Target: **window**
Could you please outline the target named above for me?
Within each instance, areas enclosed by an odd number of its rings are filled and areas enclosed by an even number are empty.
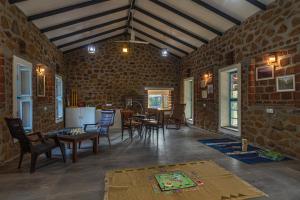
[[[172,105],[172,91],[170,90],[148,90],[148,108],[152,108],[164,110],[168,110],[171,109]]]
[[[238,125],[238,80],[237,73],[236,71],[234,72],[230,72],[229,75],[230,79],[229,96],[229,110],[230,108],[229,115],[229,125],[236,128]]]
[[[22,59],[15,56],[14,55],[13,66],[13,116],[16,117],[20,118],[22,120],[23,126],[26,132],[31,132],[32,128],[32,119],[33,111],[32,113],[33,108],[32,97],[32,64]]]
[[[55,104],[56,118],[56,122],[62,122],[63,120],[63,114],[64,116],[63,107],[63,84],[62,77],[57,75],[55,77]]]

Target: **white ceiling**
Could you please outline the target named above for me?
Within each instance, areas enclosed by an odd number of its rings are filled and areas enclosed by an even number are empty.
[[[218,36],[218,32],[222,33],[234,26],[238,24],[236,20],[241,22],[262,9],[250,3],[246,0],[159,0],[158,4],[150,0],[135,0],[135,4],[134,17],[142,22],[151,26],[150,28],[138,22],[130,23],[137,29],[136,36],[160,48],[168,48],[171,53],[179,57],[183,57],[210,40]],[[27,0],[16,3],[19,9],[23,11],[26,16],[57,46],[64,52],[72,50],[88,44],[109,38],[129,31],[126,28],[130,4],[131,0],[58,0]],[[235,19],[235,21],[230,20],[204,7],[203,3],[209,5]],[[275,0],[257,0],[266,6]],[[202,7],[197,1],[202,3]]]

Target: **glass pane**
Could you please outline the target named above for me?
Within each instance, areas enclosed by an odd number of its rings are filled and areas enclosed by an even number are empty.
[[[57,98],[58,96],[62,96],[62,80],[60,78],[56,77],[56,94]]]
[[[234,72],[230,73],[230,84],[231,82],[230,91],[231,89],[230,95],[232,99],[234,99],[238,98],[238,79],[237,72]]]
[[[237,127],[238,125],[238,120],[236,119],[231,119],[231,126],[233,127]]]
[[[63,116],[63,104],[62,99],[57,99],[56,114],[57,118],[62,118]]]
[[[149,108],[154,108],[159,109],[157,108],[162,108],[162,96],[160,95],[149,95],[149,99],[148,97],[149,103]]]
[[[24,128],[26,129],[31,128],[31,102],[29,101],[21,101],[21,111],[20,113]]]
[[[20,70],[20,83],[21,95],[31,95],[31,80],[30,71],[22,70]]]

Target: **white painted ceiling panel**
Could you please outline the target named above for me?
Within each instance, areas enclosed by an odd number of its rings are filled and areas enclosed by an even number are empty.
[[[182,0],[178,1],[170,0],[163,0],[163,2],[171,6],[177,10],[190,16],[222,32],[224,32],[230,28],[235,25],[231,22],[213,12],[212,12],[205,8],[197,4],[190,0]]]
[[[163,41],[176,47],[185,51],[185,52],[189,52],[189,53],[193,51],[193,49],[184,45],[184,44],[178,42],[172,39],[150,29],[144,26],[139,24],[140,23],[135,23],[134,27],[158,39]]]
[[[123,30],[116,31],[112,33],[111,33],[98,37],[88,40],[78,43],[65,47],[64,47],[59,50],[65,51],[76,48],[82,46],[90,44],[98,41],[104,39],[115,36],[119,34],[124,33],[125,29]]]
[[[117,8],[128,5],[128,0],[111,0],[109,1],[100,3],[89,6],[79,9],[77,9],[59,14],[37,20],[34,21],[34,24],[40,29],[59,24],[67,22],[84,17],[100,13]]]
[[[136,23],[134,25],[139,29],[146,33],[174,46],[183,51],[192,52],[194,49],[183,43],[187,43],[199,47],[204,43],[200,40],[192,36],[192,34],[209,41],[217,36],[217,34],[205,28],[190,20],[156,4],[148,0],[136,0],[136,6],[143,9],[157,17],[164,19],[171,25],[165,24],[157,19],[151,17],[138,11],[134,11],[134,17],[147,24],[155,28],[172,36],[168,37],[144,25]],[[115,20],[123,18],[124,21],[74,35],[67,38],[54,41],[54,45],[61,45],[75,41],[119,27],[126,25],[129,10],[124,10],[86,21],[64,27],[44,33],[49,39],[61,36]],[[130,0],[111,0],[71,10],[65,12],[34,20],[33,22],[37,27],[41,29],[72,21],[96,14],[100,14],[107,11],[117,8],[130,5]],[[221,32],[224,32],[236,24],[199,5],[191,0],[157,0],[162,3],[199,21]],[[201,0],[230,16],[238,20],[243,21],[261,9],[245,0]],[[86,2],[90,2],[93,0],[27,0],[16,4],[28,17],[34,15],[43,13],[57,9]],[[68,50],[103,39],[123,33],[124,29],[88,40],[64,47],[62,50]],[[165,45],[137,32],[137,36],[162,48],[166,47]],[[173,48],[167,47],[171,52],[181,57],[185,54]],[[276,0],[257,0],[266,6]],[[172,24],[184,30],[183,32],[172,27]],[[183,42],[171,38],[173,37],[177,38]]]
[[[116,24],[109,25],[100,29],[97,29],[90,31],[79,34],[66,38],[60,40],[54,41],[54,43],[56,46],[64,44],[78,40],[82,38],[84,38],[107,31],[120,27],[124,26],[128,23],[125,21],[124,22],[114,23]]]
[[[83,22],[68,26],[58,29],[47,32],[45,34],[48,38],[52,38],[70,33],[77,31],[94,26],[100,24],[108,22],[119,18],[126,17],[128,13],[128,12],[126,9],[125,11],[121,11],[114,14],[109,15],[98,18],[97,18]]]
[[[162,30],[165,32],[170,34],[184,41],[199,47],[203,44],[202,42],[182,32],[172,28],[171,27],[160,22],[139,12],[135,12],[135,17],[148,24],[149,24],[154,27]]]
[[[27,16],[33,15],[45,12],[56,9],[81,3],[89,1],[90,0],[66,0],[68,1],[60,0],[26,0],[28,1],[23,1],[16,4],[24,13]]]
[[[210,40],[216,37],[216,35],[210,31],[180,16],[161,7],[147,0],[140,0],[142,1],[137,1],[137,5],[145,10],[158,16],[168,21],[194,33],[205,38],[206,39]]]
[[[245,0],[203,0],[203,1],[228,14],[242,21],[244,20],[255,13],[259,11],[259,8],[256,7]]]
[[[148,36],[145,36],[139,33],[136,33],[136,36],[142,39],[151,43],[152,44],[161,48],[167,48],[168,50],[169,51],[178,56],[181,57],[185,56],[186,55],[182,53],[165,45],[158,42],[157,41],[147,37]]]

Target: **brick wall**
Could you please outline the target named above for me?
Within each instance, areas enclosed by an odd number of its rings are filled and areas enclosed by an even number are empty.
[[[235,26],[229,30],[222,36],[214,39],[183,59],[181,70],[181,101],[183,93],[182,89],[184,77],[188,77],[187,71],[195,78],[195,82],[199,82],[208,69],[212,71],[214,88],[214,99],[210,100],[205,100],[201,99],[201,93],[196,88],[195,101],[195,125],[202,128],[216,132],[218,132],[219,102],[218,75],[219,69],[226,67],[234,63],[241,63],[242,67],[242,137],[248,138],[251,142],[261,146],[277,150],[290,155],[300,158],[300,135],[299,86],[300,20],[299,16],[300,10],[300,1],[296,0],[278,0],[271,4],[266,11],[262,11],[249,18],[239,26]],[[292,92],[276,93],[275,79],[264,81],[255,81],[255,68],[266,63],[269,54],[274,52],[278,55],[278,62],[275,67],[275,77],[287,74],[295,74],[296,78],[296,92]],[[274,114],[270,114],[266,113],[266,109],[270,107],[274,109]]]
[[[110,40],[96,44],[98,52],[94,55],[88,54],[86,49],[80,49],[65,55],[65,65],[67,69],[68,78],[67,85],[68,90],[76,88],[78,92],[78,102],[82,102],[85,104],[94,105],[111,103],[117,107],[124,107],[124,98],[127,96],[145,96],[144,87],[162,87],[175,88],[175,96],[177,95],[179,68],[179,60],[171,55],[167,57],[162,57],[160,50],[150,45],[136,44],[129,49],[129,54],[122,54],[122,45],[118,43],[114,43]],[[124,40],[126,36],[121,36],[116,40]]]
[[[4,121],[4,117],[10,117],[12,114],[12,84],[13,86],[12,79],[13,56],[15,55],[24,59],[33,64],[33,78],[32,82],[33,86],[33,127],[34,131],[46,131],[62,127],[62,123],[56,125],[55,121],[54,80],[55,69],[63,65],[63,57],[62,53],[58,51],[54,45],[49,42],[45,35],[42,34],[32,23],[28,22],[26,16],[13,5],[10,5],[7,0],[1,0],[0,3],[0,164],[18,155],[18,146],[14,144]],[[47,66],[46,71],[46,97],[43,98],[37,97],[36,86],[36,64],[43,64]],[[63,74],[63,70],[61,70],[60,74]]]

